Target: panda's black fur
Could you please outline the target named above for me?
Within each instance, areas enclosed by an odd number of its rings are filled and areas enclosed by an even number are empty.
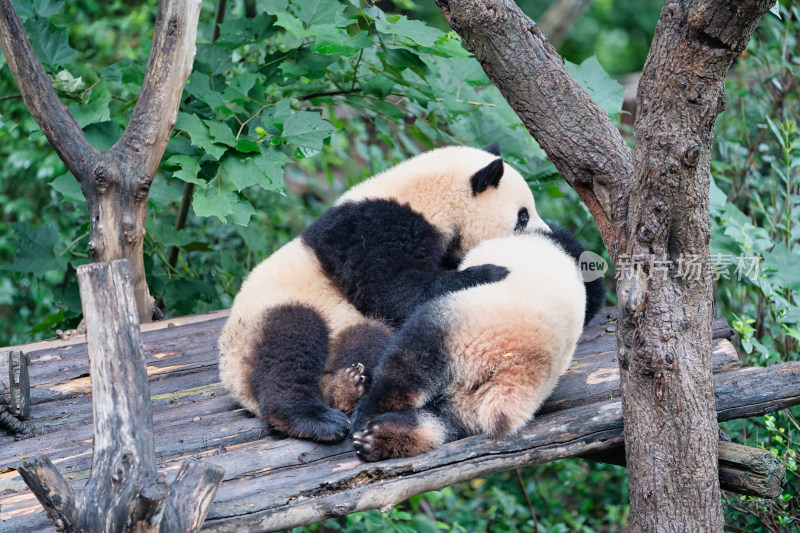
[[[459,271],[452,268],[463,254],[487,238],[511,234],[518,226],[546,227],[536,213],[532,195],[523,178],[499,159],[494,146],[485,151],[462,147],[443,148],[422,154],[351,189],[314,224],[255,268],[241,287],[219,341],[221,379],[236,400],[283,434],[325,442],[341,441],[349,430],[348,418],[342,411],[352,411],[380,354],[392,335],[392,328],[402,323],[417,306],[430,299],[457,290],[502,279],[507,270],[488,263]]]
[[[453,246],[420,214],[393,200],[377,199],[355,203],[348,202],[331,208],[301,234],[302,241],[312,249],[326,272],[360,313],[377,318],[393,327],[399,327],[419,305],[438,296],[478,284],[497,281],[507,276],[507,269],[490,264],[476,266],[462,271],[446,268],[455,261],[451,256]],[[459,241],[458,233],[452,240]]]
[[[497,437],[516,431],[531,418],[568,366],[581,331],[603,303],[604,290],[601,279],[586,284],[581,280],[578,259],[584,249],[574,236],[565,229],[549,224],[550,230],[527,231],[520,235],[487,241],[468,254],[464,262],[469,265],[485,261],[488,257],[511,270],[508,277],[494,284],[451,293],[420,306],[389,342],[375,371],[373,385],[361,399],[353,416],[354,444],[358,456],[368,461],[420,454],[447,442],[482,432]]]
[[[605,301],[605,289],[602,277],[591,281],[584,282],[586,293],[586,302],[584,324],[584,328],[603,306]],[[580,268],[579,259],[581,255],[585,250],[583,246],[577,238],[568,230],[549,222],[546,222],[552,232],[547,236],[561,246],[566,253],[575,260]]]

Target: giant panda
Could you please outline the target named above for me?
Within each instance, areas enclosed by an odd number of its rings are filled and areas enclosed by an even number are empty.
[[[293,437],[333,443],[342,439],[349,433],[349,420],[344,411],[351,412],[364,389],[375,361],[398,326],[422,303],[448,292],[502,279],[509,271],[492,264],[477,264],[457,270],[459,258],[482,241],[531,227],[547,228],[537,213],[531,191],[521,175],[500,159],[499,147],[495,143],[482,150],[468,147],[445,147],[420,154],[350,189],[310,227],[258,265],[243,283],[219,340],[221,380],[238,402],[280,432]]]
[[[604,296],[602,280],[583,283],[577,259],[584,248],[567,230],[552,226],[544,230],[538,228],[515,235],[485,241],[467,254],[460,269],[490,262],[510,269],[507,278],[492,284],[476,286],[442,296],[420,307],[396,333],[390,341],[374,374],[372,386],[361,399],[353,416],[353,441],[357,455],[364,460],[374,461],[423,453],[449,441],[481,433],[497,438],[515,432],[528,422],[568,367],[583,327],[602,305]]]

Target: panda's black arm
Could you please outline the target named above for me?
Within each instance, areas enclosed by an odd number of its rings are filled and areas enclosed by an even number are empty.
[[[478,285],[499,281],[505,278],[509,272],[507,268],[491,264],[470,267],[462,271],[444,269],[436,265],[431,265],[429,269],[408,268],[396,271],[380,279],[373,278],[368,282],[359,283],[356,291],[351,299],[354,306],[366,315],[376,317],[395,327],[402,325],[411,314],[422,305],[445,294]]]
[[[449,253],[447,239],[421,215],[409,207],[390,200],[379,199],[345,203],[333,207],[302,233],[302,241],[314,251],[324,270],[360,312],[368,316],[379,318],[397,327],[420,305],[443,294],[478,284],[497,281],[507,275],[506,269],[492,265],[473,267],[462,272],[447,268]]]
[[[380,357],[380,361],[373,373],[373,378],[367,393],[361,398],[352,418],[351,430],[358,431],[374,417],[379,414],[413,408],[420,408],[439,397],[444,391],[449,375],[450,359],[445,348],[445,343],[447,331],[446,320],[436,301],[419,308],[389,342]]]

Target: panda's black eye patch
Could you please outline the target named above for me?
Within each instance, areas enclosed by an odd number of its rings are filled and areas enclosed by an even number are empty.
[[[516,232],[520,232],[526,228],[529,221],[529,214],[527,208],[523,207],[518,212],[517,222],[514,231]]]

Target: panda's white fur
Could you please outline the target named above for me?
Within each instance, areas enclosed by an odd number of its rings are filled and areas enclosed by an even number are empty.
[[[514,230],[519,209],[525,207],[529,216],[528,228],[547,228],[536,212],[533,196],[524,178],[504,162],[500,182],[477,194],[471,189],[470,176],[498,160],[498,156],[483,150],[465,147],[446,147],[421,154],[363,182],[344,193],[335,205],[356,204],[375,199],[389,199],[409,207],[434,227],[446,241],[457,239],[460,253],[469,250],[485,239],[511,234]],[[328,329],[328,339],[332,342],[348,328],[386,328],[374,317],[367,317],[359,311],[326,272],[316,254],[301,238],[297,237],[259,264],[246,279],[234,301],[229,319],[223,329],[219,342],[221,380],[240,404],[290,435],[325,441],[343,438],[341,418],[336,418],[335,425],[340,428],[331,435],[318,435],[314,429],[294,429],[292,421],[277,417],[266,417],[259,407],[259,395],[252,387],[255,365],[261,356],[256,341],[266,330],[276,330],[268,311],[283,306],[307,306],[320,315]],[[281,360],[303,356],[287,353],[274,355]],[[310,419],[306,427],[314,426]],[[272,394],[268,390],[260,396]]]
[[[420,454],[451,440],[481,433],[496,437],[515,432],[530,420],[569,366],[584,323],[586,292],[576,261],[556,242],[549,229],[484,241],[467,254],[460,268],[491,262],[508,268],[511,272],[504,280],[447,294],[421,307],[396,334],[390,343],[375,373],[373,386],[361,400],[354,416],[354,442],[358,455],[365,461]]]
[[[490,261],[511,269],[508,277],[494,284],[473,287],[442,298],[440,314],[450,317],[446,349],[452,356],[453,377],[447,393],[452,398],[462,422],[471,432],[498,435],[515,432],[526,423],[555,387],[559,378],[568,368],[583,327],[586,292],[576,263],[554,242],[540,233],[489,240],[467,254],[461,268]],[[468,391],[491,375],[477,395]]]

